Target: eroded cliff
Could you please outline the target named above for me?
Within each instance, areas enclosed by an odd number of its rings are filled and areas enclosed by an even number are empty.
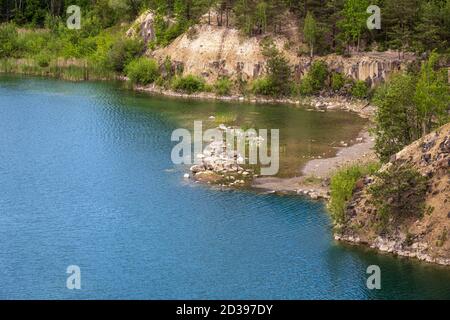
[[[261,43],[268,36],[289,61],[293,67],[295,77],[300,78],[306,74],[312,62],[307,53],[299,53],[301,48],[305,49],[300,28],[293,17],[288,14],[282,27],[277,33],[251,37],[243,36],[238,29],[234,27],[232,21],[226,26],[220,26],[214,21],[218,21],[212,12],[212,17],[205,15],[198,24],[193,26],[167,46],[154,49],[148,49],[147,55],[155,58],[162,63],[166,57],[170,57],[173,63],[180,67],[184,75],[191,74],[202,76],[207,82],[212,83],[219,77],[226,76],[232,79],[240,77],[244,80],[252,80],[266,74],[266,58],[263,54]],[[414,56],[406,54],[401,60],[396,52],[365,52],[363,53],[355,53],[350,57],[345,57],[334,54],[313,58],[325,61],[331,70],[340,72],[353,79],[365,81],[374,84],[384,80],[393,72],[405,68],[407,62],[413,60]],[[147,43],[155,39],[154,21],[156,16],[149,10],[139,17],[127,33],[130,37],[139,36]]]

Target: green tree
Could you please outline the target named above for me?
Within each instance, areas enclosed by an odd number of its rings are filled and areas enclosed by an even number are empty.
[[[366,23],[369,15],[366,11],[369,5],[369,0],[346,0],[342,12],[341,11],[342,19],[338,22],[338,26],[341,28],[344,39],[348,46],[351,42],[357,46],[357,51],[359,51],[361,37],[363,33],[367,27]]]
[[[386,29],[386,34],[388,45],[392,48],[399,50],[399,55],[409,47],[411,47],[414,34],[414,27],[419,19],[419,0],[398,0],[396,1],[386,1],[382,10],[383,14],[383,23]]]
[[[418,79],[415,91],[414,100],[418,110],[420,125],[422,129],[422,134],[425,135],[437,127],[444,124],[449,121],[450,99],[450,88],[448,84],[447,71],[446,69],[440,70],[436,70],[439,59],[439,55],[435,52],[433,52],[427,61],[423,63]]]
[[[262,53],[268,58],[267,63],[267,77],[266,81],[267,87],[269,87],[271,91],[271,95],[282,96],[290,94],[291,88],[291,83],[292,69],[289,62],[283,54],[277,49],[272,40],[269,38],[262,42]]]
[[[268,19],[268,13],[267,15],[268,8],[268,4],[264,1],[262,1],[257,3],[256,8],[256,13],[254,19],[259,34],[263,34],[265,33],[267,29]]]
[[[303,32],[305,40],[308,44],[310,49],[310,53],[311,59],[314,55],[314,48],[317,41],[319,31],[317,25],[316,21],[313,14],[310,12],[308,12],[304,22],[304,25]]]
[[[144,48],[143,42],[139,40],[128,38],[121,38],[112,45],[107,54],[107,59],[110,66],[116,71],[121,72],[128,63],[143,52]]]
[[[376,124],[375,129],[376,135],[375,146],[375,150],[381,161],[385,162],[389,160],[391,156],[399,151],[404,147],[420,137],[421,131],[417,124],[418,122],[418,113],[413,100],[416,82],[413,76],[403,74],[399,74],[393,76],[389,82],[385,84],[376,91],[374,98],[374,104],[378,107],[375,119]]]
[[[420,17],[419,22],[415,28],[415,36],[416,44],[415,49],[421,52],[429,50],[431,48],[438,48],[443,49],[448,48],[450,39],[450,23],[445,24],[447,19],[450,22],[449,14],[450,16],[450,0],[444,1],[437,1],[435,0],[422,3],[420,7]]]

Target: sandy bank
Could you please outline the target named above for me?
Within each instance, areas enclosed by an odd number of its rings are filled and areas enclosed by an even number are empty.
[[[357,139],[357,143],[348,147],[341,147],[335,156],[331,158],[319,159],[315,159],[310,161],[301,169],[299,177],[288,178],[266,177],[257,178],[253,182],[252,187],[259,189],[281,193],[292,193],[307,196],[313,199],[329,199],[329,180],[334,171],[342,167],[355,163],[363,163],[373,161],[377,158],[373,150],[374,143],[373,139],[369,134],[367,130],[364,130]]]

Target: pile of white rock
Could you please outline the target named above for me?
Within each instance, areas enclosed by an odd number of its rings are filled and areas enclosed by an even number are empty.
[[[211,141],[204,149],[202,153],[195,155],[198,163],[189,168],[195,180],[211,183],[218,183],[224,186],[244,185],[256,176],[252,169],[247,169],[242,166],[245,164],[245,157],[238,152],[224,141]],[[238,137],[243,137],[243,131],[226,126],[221,124],[218,129],[225,133],[231,133]],[[250,143],[254,143],[258,145],[264,140],[263,138],[251,133],[245,136],[246,142]]]

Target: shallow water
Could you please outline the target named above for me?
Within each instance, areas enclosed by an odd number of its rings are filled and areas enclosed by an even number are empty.
[[[112,83],[74,83],[32,78],[0,76],[0,298],[41,299],[66,298],[185,299],[198,298],[213,299],[333,299],[450,298],[450,269],[379,254],[359,248],[334,243],[329,218],[322,204],[297,197],[258,194],[250,191],[221,191],[183,181],[183,168],[175,167],[170,160],[172,130],[181,126],[189,127],[193,120],[207,120],[210,115],[231,119],[234,124],[250,124],[260,128],[281,128],[283,143],[297,142],[294,148],[285,152],[296,159],[285,163],[301,163],[293,149],[303,154],[331,152],[332,141],[348,140],[360,130],[365,121],[344,112],[319,113],[286,106],[237,105],[213,102],[185,101],[152,97],[127,91]],[[373,264],[379,265],[382,273],[382,289],[374,291],[366,289],[366,268]],[[80,265],[82,290],[66,289],[66,268],[70,265]]]

